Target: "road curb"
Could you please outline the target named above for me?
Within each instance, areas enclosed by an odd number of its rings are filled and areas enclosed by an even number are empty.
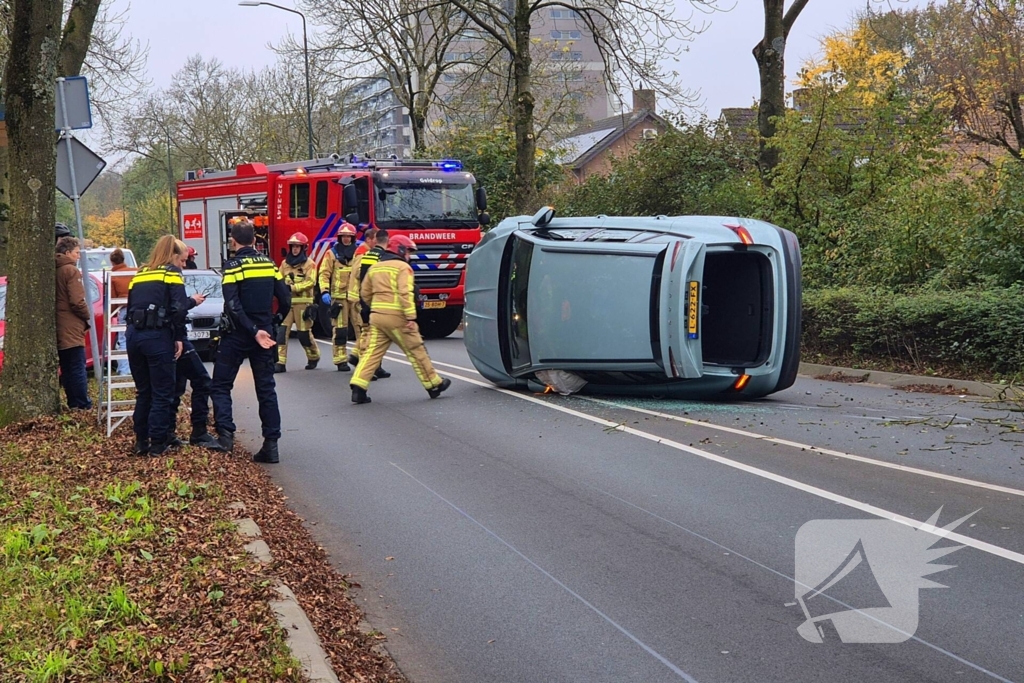
[[[308,617],[291,589],[282,582],[277,582],[274,587],[280,599],[268,602],[280,626],[286,632],[286,642],[293,656],[300,662],[303,673],[311,683],[339,683],[328,656]],[[245,539],[251,539],[244,548],[262,564],[269,565],[274,561],[269,548],[262,538],[262,532],[254,520],[247,517],[234,520],[237,533]],[[239,501],[227,506],[241,514],[245,514],[245,505]]]
[[[924,376],[868,370],[800,362],[798,374],[814,378],[837,374],[867,383],[899,388],[911,385],[922,385],[938,387],[952,386],[958,390],[964,390],[968,393],[983,397],[1005,399],[1024,398],[1024,390],[1006,385],[928,376]]]

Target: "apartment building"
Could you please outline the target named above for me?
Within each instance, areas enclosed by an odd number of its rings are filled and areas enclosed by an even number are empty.
[[[534,93],[537,104],[535,115],[540,127],[551,130],[549,137],[553,139],[589,121],[604,119],[617,110],[608,90],[597,45],[575,10],[553,6],[536,15],[532,31],[535,42],[534,63]],[[393,154],[408,158],[412,153],[412,139],[407,108],[403,108],[383,74],[356,81],[345,94],[340,123],[344,150],[370,154],[379,158]],[[463,31],[443,57],[448,66],[436,88],[437,106],[433,107],[427,133],[454,121],[486,124],[501,113],[493,106],[503,84],[499,77],[481,70],[475,63],[487,49],[488,42],[483,32],[471,27]],[[500,58],[492,72],[505,73],[504,60]]]

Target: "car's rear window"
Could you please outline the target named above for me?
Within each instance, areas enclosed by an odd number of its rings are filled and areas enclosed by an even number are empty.
[[[186,271],[184,277],[186,292],[188,296],[195,294],[201,294],[207,298],[223,298],[221,283],[221,277],[211,274],[198,275],[190,274]]]

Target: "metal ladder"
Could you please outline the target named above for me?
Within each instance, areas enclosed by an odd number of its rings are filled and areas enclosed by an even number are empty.
[[[135,271],[120,272],[104,271],[105,294],[104,319],[106,332],[103,336],[103,348],[106,353],[107,365],[104,381],[105,386],[100,389],[101,412],[105,417],[107,437],[129,417],[133,415],[136,401],[134,396],[130,399],[114,399],[114,392],[121,389],[135,389],[135,384],[131,376],[122,376],[114,373],[113,365],[115,361],[127,361],[127,352],[110,347],[112,333],[124,334],[126,326],[122,320],[113,323],[116,312],[127,305],[127,298],[114,299],[110,295],[110,283],[113,278],[134,278]]]

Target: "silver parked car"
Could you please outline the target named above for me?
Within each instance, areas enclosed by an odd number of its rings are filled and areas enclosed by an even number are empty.
[[[467,264],[464,342],[474,365],[482,375],[499,386],[604,394],[690,398],[758,398],[787,388],[794,383],[800,358],[801,256],[795,234],[763,221],[723,217],[620,217],[556,218],[549,207],[536,215],[508,218],[485,235]]]
[[[187,337],[192,343],[201,359],[208,362],[213,360],[219,340],[221,319],[225,307],[221,285],[222,279],[217,271],[192,269],[182,271],[187,296],[199,293],[207,297],[203,303],[189,311]]]

